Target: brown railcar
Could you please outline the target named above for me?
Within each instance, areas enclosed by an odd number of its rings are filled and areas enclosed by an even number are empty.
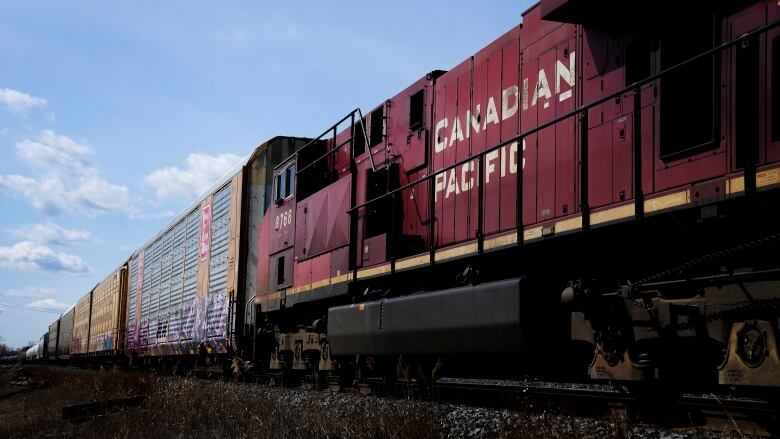
[[[71,352],[73,331],[73,327],[75,311],[75,307],[72,307],[61,316],[59,320],[59,329],[56,355],[58,360],[68,360]]]
[[[88,351],[88,345],[90,329],[92,295],[91,291],[78,300],[74,308],[71,344],[70,355],[74,357],[81,357],[87,355]]]
[[[115,356],[123,353],[127,295],[128,277],[127,263],[123,265],[96,286],[92,293],[92,302],[89,323],[89,342],[87,348],[87,354],[91,356]]]

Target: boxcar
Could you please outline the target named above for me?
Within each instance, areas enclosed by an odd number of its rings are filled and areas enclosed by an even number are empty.
[[[72,307],[62,315],[59,321],[59,330],[57,342],[57,348],[56,355],[58,360],[67,360],[70,356],[73,331],[73,326],[75,310],[75,307]]]
[[[56,360],[58,347],[59,334],[60,318],[57,318],[49,327],[46,355],[46,360]]]
[[[92,293],[92,302],[89,323],[89,329],[88,333],[89,341],[87,352],[89,356],[114,356],[122,353],[124,342],[124,332],[126,313],[127,287],[127,265],[125,263],[95,287]]]
[[[216,184],[201,198],[153,239],[131,256],[129,264],[126,349],[129,356],[151,358],[192,356],[200,354],[226,354],[235,347],[235,334],[242,331],[242,313],[236,311],[244,305],[243,283],[249,278],[240,274],[246,267],[238,262],[242,244],[244,221],[257,221],[243,217],[245,203],[268,203],[271,174],[266,169],[306,143],[307,139],[277,137],[263,144],[247,159]],[[243,192],[248,180],[251,193]]]
[[[88,346],[90,327],[90,318],[92,295],[91,291],[78,300],[74,308],[73,327],[71,345],[70,356],[77,357],[85,356],[88,351]]]

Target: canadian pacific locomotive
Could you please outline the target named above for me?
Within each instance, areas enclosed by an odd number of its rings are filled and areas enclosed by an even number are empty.
[[[668,2],[653,3],[638,17],[634,7],[618,1],[542,0],[523,14],[521,23],[449,71],[433,70],[365,115],[356,109],[314,139],[277,137],[261,145],[234,171],[132,256],[52,325],[42,349],[49,357],[168,364],[193,364],[199,359],[253,358],[257,370],[319,382],[323,378],[345,382],[406,379],[432,380],[445,375],[554,376],[780,387],[779,328],[780,274],[780,6],[776,0],[698,2],[685,9]]]

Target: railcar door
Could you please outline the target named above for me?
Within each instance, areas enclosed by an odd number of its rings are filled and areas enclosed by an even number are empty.
[[[769,102],[769,110],[766,114],[766,119],[767,127],[766,134],[768,139],[767,144],[767,162],[772,163],[780,161],[780,29],[776,28],[767,33],[768,47],[767,53],[770,59],[767,61],[768,81],[767,79]],[[768,11],[768,22],[774,22],[780,20],[780,4],[773,2],[769,2]]]
[[[731,171],[744,171],[749,179],[754,167],[765,163],[765,149],[760,147],[765,141],[762,128],[764,124],[759,115],[765,113],[766,98],[759,91],[764,88],[765,74],[759,66],[765,62],[762,55],[765,44],[764,38],[759,35],[743,41],[731,51],[731,86],[732,94],[731,108],[733,132],[732,136]],[[766,23],[766,5],[755,5],[730,18],[728,25],[730,38],[736,38]]]
[[[279,301],[274,303],[284,304],[286,300],[286,289],[293,284],[293,263],[296,246],[296,194],[295,190],[296,178],[296,162],[294,158],[278,166],[274,172],[272,205],[269,211],[271,226],[269,250],[268,285],[268,291],[277,291]]]
[[[720,56],[702,58],[658,80],[659,111],[658,141],[654,156],[655,166],[655,191],[661,191],[724,175],[726,171],[726,144],[721,141],[723,132],[719,122]],[[657,50],[658,71],[662,71],[710,49],[720,40],[720,27],[714,14],[700,11],[689,15],[677,23],[672,23],[656,42]]]
[[[525,137],[522,144],[517,146],[525,163],[523,167],[523,219],[525,224],[543,222],[577,213],[580,207],[575,200],[578,189],[576,183],[577,141],[575,137],[575,120],[570,118]],[[522,70],[520,131],[524,132],[551,121],[574,109],[579,98],[575,93],[577,70],[575,25],[562,25],[550,33],[522,49]],[[529,208],[535,204],[534,215],[529,215]],[[536,189],[529,199],[528,187]]]

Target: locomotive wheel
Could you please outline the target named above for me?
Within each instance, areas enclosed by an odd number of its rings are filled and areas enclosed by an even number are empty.
[[[719,370],[719,384],[730,385],[780,387],[780,357],[777,347],[777,334],[771,322],[761,320],[754,320],[733,323],[730,335],[726,360]]]
[[[754,321],[745,324],[739,332],[737,336],[737,354],[749,368],[754,368],[760,366],[768,355],[767,338],[766,332],[761,330]]]

